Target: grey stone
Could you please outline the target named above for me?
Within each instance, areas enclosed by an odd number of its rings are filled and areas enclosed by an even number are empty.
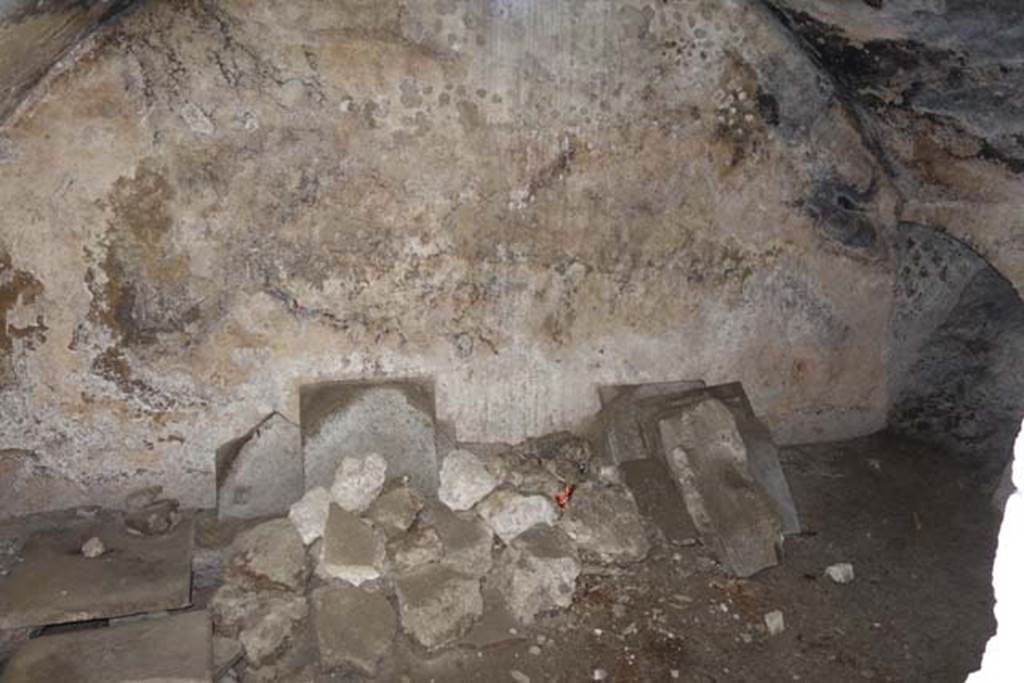
[[[595,555],[603,562],[636,562],[646,557],[649,549],[646,533],[635,502],[630,492],[620,487],[604,486],[588,482],[577,487],[558,524],[576,544],[580,550]]]
[[[524,495],[505,489],[499,489],[483,500],[477,507],[477,512],[480,516],[501,539],[507,543],[523,532],[538,524],[551,525],[557,520],[557,512],[552,499],[541,495]]]
[[[825,575],[835,583],[840,584],[846,584],[850,583],[854,580],[855,576],[853,565],[849,563],[836,563],[825,568]]]
[[[308,607],[305,597],[296,595],[274,597],[262,603],[255,618],[251,617],[238,634],[238,639],[244,649],[246,661],[257,667],[273,660],[285,649],[293,635],[297,624],[308,616]]]
[[[504,599],[514,617],[523,624],[532,624],[538,614],[569,606],[572,602],[576,581],[581,571],[581,566],[574,545],[569,537],[561,530],[544,525],[539,525],[532,528],[513,540],[500,556],[493,576],[494,584]]]
[[[217,506],[219,517],[248,519],[282,514],[303,495],[304,483],[300,430],[297,426],[278,413],[273,413],[245,435],[219,448],[216,454]]]
[[[435,442],[433,386],[422,381],[388,381],[384,382],[333,382],[302,387],[300,412],[307,488],[315,486],[330,487],[339,464],[344,457],[376,453],[386,461],[389,476],[397,478],[407,477],[410,485],[423,495],[435,495],[438,487],[438,467]]]
[[[193,538],[193,519],[188,515],[171,532],[156,536],[135,535],[127,532],[117,515],[105,512],[90,519],[59,514],[54,515],[55,525],[26,533],[17,552],[22,561],[14,563],[0,582],[0,629],[108,618],[138,613],[185,607],[190,603],[191,554]],[[108,552],[91,560],[75,550],[91,537],[102,538]],[[17,519],[0,524],[0,538],[19,535]]]
[[[383,570],[385,555],[385,542],[382,534],[373,528],[371,524],[361,519],[354,514],[332,503],[318,558],[317,573],[321,577],[342,579],[357,586],[365,582],[378,578]]]
[[[687,394],[705,386],[703,381],[674,381],[670,382],[631,385],[614,385],[599,389],[603,406],[591,429],[598,453],[604,460],[618,464],[650,457],[649,445],[643,434],[643,412],[653,399],[659,403],[670,397]]]
[[[422,525],[408,533],[394,539],[387,545],[387,552],[392,569],[397,572],[403,572],[427,564],[440,561],[444,553],[444,548],[437,531],[432,527]]]
[[[471,452],[463,450],[453,450],[444,458],[440,473],[440,486],[438,492],[439,500],[454,511],[462,511],[470,509],[478,502],[493,491],[499,482],[481,460]]]
[[[365,516],[389,536],[403,533],[411,527],[423,505],[421,498],[409,487],[403,485],[395,488],[377,498],[367,510]]]
[[[520,622],[512,615],[502,594],[492,586],[484,585],[481,590],[484,607],[482,616],[457,643],[481,649],[508,642],[522,640],[525,635],[519,631]]]
[[[733,415],[723,403],[713,398],[705,398],[691,405],[676,408],[659,420],[661,442],[671,470],[682,492],[688,510],[705,543],[713,548],[722,563],[738,576],[745,577],[778,563],[776,548],[782,537],[782,524],[776,506],[754,479],[748,461],[746,447],[740,435]]]
[[[258,585],[297,591],[302,589],[308,575],[305,550],[302,540],[292,523],[287,519],[274,519],[242,532],[231,545],[231,555],[225,573],[227,580],[246,585]]]
[[[395,581],[401,623],[404,630],[418,643],[429,649],[434,649],[455,641],[467,632],[471,625],[484,611],[479,579],[463,575],[447,567],[437,564],[424,566],[398,576]]]
[[[326,523],[332,499],[330,494],[324,487],[315,487],[306,492],[301,499],[290,507],[288,516],[295,527],[305,545],[309,545],[317,539],[322,537]]]
[[[423,523],[434,529],[440,538],[443,548],[442,563],[460,573],[472,576],[481,576],[491,570],[494,535],[489,526],[474,514],[467,512],[460,513],[452,511],[445,506],[436,503],[427,506],[423,512]]]
[[[387,462],[375,452],[360,456],[346,456],[342,458],[336,470],[330,490],[332,501],[344,509],[353,512],[364,512],[383,490],[387,472]]]
[[[328,671],[344,667],[352,668],[365,675],[372,676],[376,674],[379,662],[391,647],[397,630],[397,618],[388,599],[381,594],[342,584],[333,584],[316,589],[312,594],[313,619],[322,667]]]
[[[664,458],[652,458],[625,461],[620,467],[624,484],[628,487],[642,516],[658,529],[665,540],[671,543],[681,544],[687,540],[696,538],[698,534],[679,490],[675,483]]]
[[[210,617],[206,611],[190,611],[161,618],[144,620],[103,628],[80,630],[33,639],[19,649],[3,669],[3,683],[67,682],[82,683],[137,683],[141,681],[172,681],[176,683],[208,683],[211,679],[211,638]]]

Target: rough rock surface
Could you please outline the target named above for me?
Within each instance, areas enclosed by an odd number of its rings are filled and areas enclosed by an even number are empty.
[[[473,513],[456,513],[441,505],[432,505],[425,509],[423,515],[423,522],[435,530],[441,541],[443,549],[443,563],[458,572],[470,576],[482,576],[492,568],[492,551],[494,543],[494,535],[490,527]]]
[[[427,526],[422,526],[390,542],[387,547],[387,552],[391,568],[397,572],[403,572],[427,564],[439,561],[444,554],[445,549],[437,532],[434,528]]]
[[[244,650],[246,660],[254,666],[258,666],[272,659],[286,646],[296,627],[296,623],[306,618],[308,611],[306,599],[302,596],[290,596],[285,599],[278,599],[266,604],[258,617],[240,631],[238,638]]]
[[[372,527],[372,525],[340,507],[332,504],[330,510],[318,559],[317,572],[321,577],[342,579],[357,586],[379,577],[383,568],[385,556],[385,542],[382,534]]]
[[[395,585],[402,628],[417,642],[430,650],[452,642],[462,636],[482,613],[483,605],[479,579],[464,576],[447,567],[436,565],[429,565],[398,576]]]
[[[495,489],[499,482],[481,460],[472,453],[464,450],[454,450],[446,456],[441,466],[438,499],[454,511],[463,511],[469,509]]]
[[[301,538],[290,521],[286,519],[274,519],[240,533],[231,546],[231,557],[225,572],[227,579],[233,582],[294,590],[301,590],[308,575],[305,550]]]
[[[630,562],[642,560],[647,554],[649,547],[644,526],[635,501],[629,491],[619,487],[603,486],[585,482],[576,489],[559,523],[559,527],[570,537],[580,550],[595,555],[603,562]]]
[[[423,506],[423,501],[411,488],[404,486],[399,486],[377,498],[367,510],[365,516],[390,536],[407,531],[412,525]]]
[[[323,487],[314,487],[305,493],[301,499],[290,507],[288,516],[299,534],[304,544],[308,545],[322,536],[327,520],[332,498],[329,492]]]
[[[568,607],[572,602],[576,579],[580,575],[581,567],[574,545],[564,532],[548,526],[537,526],[518,537],[504,550],[499,558],[494,577],[494,584],[505,600],[511,612],[522,623],[530,625],[538,614],[555,609]]]
[[[480,516],[501,539],[507,543],[523,532],[538,524],[551,525],[557,520],[557,514],[555,505],[550,498],[540,495],[524,495],[505,489],[501,489],[491,494],[478,505],[477,511]]]
[[[503,4],[501,13],[480,2],[416,3],[299,0],[289,3],[187,0],[144,3],[103,32],[88,55],[48,82],[45,95],[0,134],[0,349],[2,479],[8,483],[0,514],[107,501],[124,487],[160,482],[188,508],[215,504],[214,452],[245,426],[276,410],[301,423],[301,385],[311,377],[431,376],[438,382],[436,417],[457,425],[460,441],[513,442],[577,423],[599,408],[593,385],[650,381],[672,367],[677,376],[741,380],[780,442],[848,436],[881,428],[888,408],[884,361],[895,268],[880,239],[838,240],[806,208],[828,182],[857,190],[845,214],[866,236],[895,226],[892,184],[820,72],[773,17],[754,3],[652,3],[645,0]],[[975,232],[1015,283],[1023,272],[1013,236],[1019,229],[1019,181],[993,161],[995,183],[944,214],[950,224],[983,207]],[[306,484],[328,486],[334,465]],[[946,203],[919,202],[919,223],[929,209]],[[985,199],[997,190],[1005,201],[988,208]]]
[[[374,676],[381,658],[389,649],[397,631],[397,621],[394,610],[385,596],[342,584],[333,584],[316,589],[311,596],[313,608],[313,621],[318,644],[321,665],[328,671],[343,667],[350,667],[367,676]]]
[[[300,498],[304,489],[303,467],[299,427],[278,413],[273,413],[244,436],[219,448],[216,454],[217,505],[219,517],[249,519],[281,514]]]
[[[387,462],[374,452],[362,457],[345,456],[336,469],[330,491],[333,502],[349,512],[362,512],[374,501],[383,489],[387,472]]]

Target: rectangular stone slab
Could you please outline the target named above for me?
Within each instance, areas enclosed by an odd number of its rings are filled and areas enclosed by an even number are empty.
[[[753,478],[748,460],[748,449],[741,436],[731,411],[720,401],[706,398],[689,405],[668,409],[657,417],[661,447],[693,521],[706,545],[712,546],[722,564],[739,577],[749,576],[778,563],[776,545],[781,539],[781,520],[772,501]]]
[[[694,404],[707,398],[718,400],[732,413],[741,436],[747,448],[747,456],[751,474],[772,500],[782,521],[784,534],[795,534],[801,531],[798,513],[778,457],[778,451],[767,428],[757,417],[741,384],[735,382],[661,396],[654,396],[637,400],[633,409],[639,432],[639,440],[650,453],[667,456],[659,446],[659,416]]]
[[[429,379],[324,382],[300,387],[300,418],[306,490],[317,486],[330,487],[340,460],[346,456],[362,457],[375,452],[388,462],[388,480],[407,476],[412,487],[425,496],[436,495],[438,484],[438,464],[433,383]]]
[[[142,681],[173,681],[177,683],[211,682],[211,662],[212,658],[210,617],[206,611],[190,611],[160,618],[141,620],[117,626],[86,629],[37,638],[23,645],[9,661],[0,678],[0,683],[72,682],[77,683],[122,683]]]
[[[698,534],[666,464],[661,458],[647,458],[640,460],[634,460],[623,463],[620,468],[625,483],[632,493],[641,514],[661,531],[666,541],[679,544],[690,539],[696,539]]]
[[[591,431],[592,440],[599,455],[609,461],[619,464],[652,456],[641,430],[644,406],[655,405],[655,409],[670,397],[686,395],[705,386],[702,380],[689,381],[676,381],[629,385],[608,385],[597,388],[603,406]]]
[[[157,536],[130,535],[115,513],[102,513],[94,519],[69,519],[66,526],[39,528],[28,533],[20,550],[21,562],[16,563],[8,575],[0,579],[0,628],[5,629],[89,620],[185,607],[190,604],[191,564],[193,521],[189,514],[169,533]],[[94,536],[100,538],[108,550],[104,555],[90,560],[81,554],[82,543]],[[0,526],[0,535],[17,536],[17,519]]]

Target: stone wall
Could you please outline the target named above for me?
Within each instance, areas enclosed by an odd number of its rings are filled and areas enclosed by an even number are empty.
[[[45,92],[0,133],[0,475],[5,484],[0,514],[103,501],[132,487],[156,481],[188,505],[213,505],[215,451],[275,411],[295,421],[301,386],[318,381],[377,376],[436,376],[438,417],[454,424],[462,441],[509,441],[577,424],[599,407],[594,384],[698,378],[714,383],[739,379],[780,442],[842,438],[883,427],[889,405],[886,363],[896,266],[891,244],[898,195],[835,89],[769,12],[747,0],[712,2],[485,0],[295,2],[170,0],[143,3],[97,37],[93,48],[47,82]]]

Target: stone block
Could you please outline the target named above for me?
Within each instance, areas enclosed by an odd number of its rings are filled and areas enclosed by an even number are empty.
[[[389,536],[400,534],[408,530],[412,525],[423,506],[423,501],[411,488],[401,485],[378,497],[370,506],[366,512],[366,517]]]
[[[698,534],[678,488],[675,483],[665,460],[659,456],[625,462],[620,467],[623,482],[631,492],[640,514],[660,531],[666,542],[679,544],[696,538]]]
[[[395,584],[403,629],[421,645],[429,649],[434,649],[452,642],[464,635],[483,611],[483,602],[479,579],[465,576],[443,565],[430,564],[397,576]]]
[[[660,444],[691,516],[705,543],[713,548],[722,563],[738,576],[746,577],[777,563],[777,547],[782,537],[781,519],[773,502],[753,477],[747,449],[732,413],[721,401],[703,396],[692,403],[674,406],[658,417]]]
[[[303,495],[304,483],[300,428],[278,413],[273,413],[244,436],[219,448],[216,455],[217,507],[219,517],[248,519],[282,514]]]
[[[557,513],[552,499],[542,495],[523,495],[507,489],[499,489],[478,504],[477,513],[506,544],[523,532],[538,524],[549,525],[556,521]]]
[[[552,527],[541,525],[532,528],[513,540],[500,556],[494,578],[494,584],[511,612],[518,621],[524,624],[531,624],[539,613],[567,607],[571,604],[581,567],[574,544],[564,532]]]
[[[460,573],[471,576],[481,576],[490,571],[493,562],[492,553],[494,542],[494,535],[490,527],[476,515],[470,512],[454,512],[440,503],[431,503],[424,509],[421,522],[435,531],[440,539],[443,550],[441,562],[446,566]]]
[[[228,581],[242,585],[249,585],[297,591],[302,591],[308,576],[305,549],[299,534],[289,519],[279,518],[261,524],[239,534],[231,545],[231,556],[225,572]]]
[[[439,500],[453,510],[458,511],[468,510],[492,491],[498,484],[497,478],[492,474],[483,461],[471,452],[463,450],[452,450],[445,458],[440,471],[440,487],[438,493]]]
[[[577,487],[558,523],[559,527],[572,539],[580,550],[589,553],[604,562],[636,562],[645,558],[649,549],[646,533],[636,504],[628,490],[617,486],[608,486],[587,482]]]
[[[357,586],[379,577],[384,567],[385,553],[384,536],[369,523],[337,505],[331,504],[318,559],[317,574],[325,578],[338,578]]]
[[[365,676],[374,676],[381,659],[391,647],[397,630],[397,619],[393,608],[384,595],[344,584],[335,583],[318,588],[312,593],[313,617],[322,668],[328,671],[343,668],[352,668]]]
[[[390,380],[377,382],[360,381],[323,383],[302,387],[300,394],[300,419],[307,488],[318,486],[330,487],[339,464],[345,456],[361,457],[371,453],[379,454],[387,463],[388,477],[393,478],[408,477],[408,483],[422,495],[435,496],[438,486],[438,467],[435,440],[433,384],[428,381],[404,381]]]

